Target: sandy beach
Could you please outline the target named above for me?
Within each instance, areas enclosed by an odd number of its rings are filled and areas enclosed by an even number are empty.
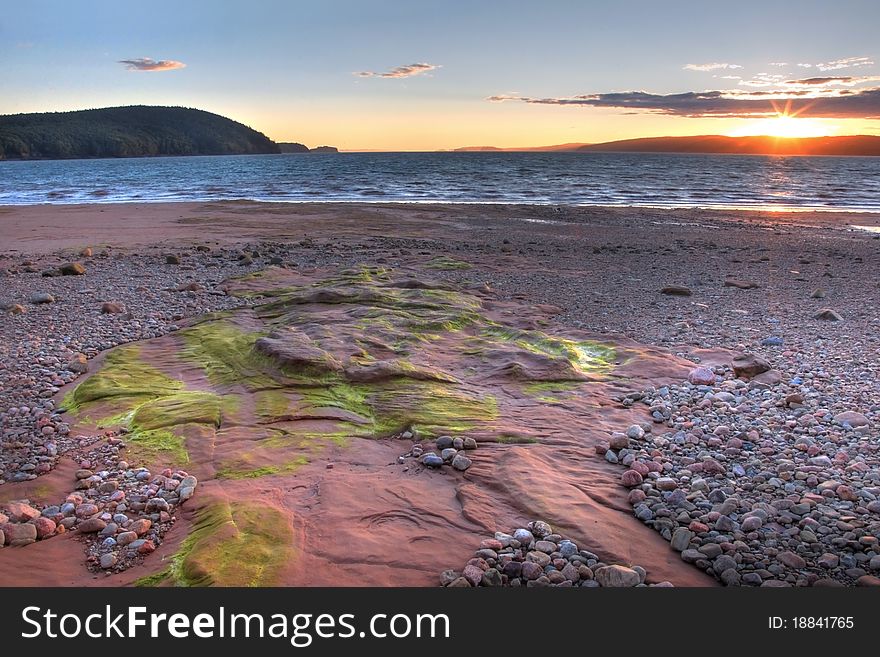
[[[880,311],[880,218],[876,215],[508,205],[280,204],[237,202],[1,207],[0,220],[3,318],[0,343],[0,555],[4,586],[154,585],[419,586],[495,584],[614,585],[618,576],[637,584],[787,586],[880,585]]]

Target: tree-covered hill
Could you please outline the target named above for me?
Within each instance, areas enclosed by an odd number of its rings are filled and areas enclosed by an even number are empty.
[[[130,106],[79,111],[7,115],[0,116],[0,159],[58,159],[108,157],[132,157],[174,155],[218,155],[280,153],[278,145],[263,134],[228,118],[200,110],[177,107],[143,106]]]

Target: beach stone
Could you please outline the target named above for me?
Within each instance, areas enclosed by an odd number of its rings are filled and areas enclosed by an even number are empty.
[[[563,539],[565,540],[560,541],[557,548],[562,557],[566,559],[578,553],[578,547],[575,543],[567,539]]]
[[[825,298],[827,294],[826,290],[822,288],[816,288],[811,294],[811,298]]]
[[[139,536],[146,534],[152,526],[152,521],[146,518],[142,518],[133,522],[128,529],[134,532]]]
[[[1,526],[0,529],[4,535],[6,544],[13,547],[27,545],[36,541],[37,537],[37,527],[31,523],[7,523]]]
[[[730,569],[736,570],[737,564],[733,558],[727,555],[719,555],[713,562],[712,566],[715,573],[719,575]]]
[[[451,462],[454,457],[457,453],[457,450],[451,447],[442,450],[440,455],[444,462]]]
[[[662,294],[674,296],[692,296],[692,290],[686,286],[676,285],[667,285],[660,289]]]
[[[463,442],[463,446],[465,450],[473,450],[477,449],[477,443],[475,439],[471,437],[465,437]]]
[[[505,563],[502,569],[502,573],[510,579],[518,578],[521,574],[523,562],[515,561],[509,561]]]
[[[503,583],[502,575],[496,568],[491,568],[483,573],[481,583],[482,586],[491,587],[500,587]]]
[[[688,563],[694,563],[702,559],[705,559],[705,555],[701,552],[695,549],[687,549],[681,552],[681,556],[682,560]]]
[[[743,377],[750,378],[767,371],[771,369],[769,362],[757,355],[746,353],[742,353],[734,357],[732,361],[732,368],[736,377]]]
[[[684,550],[688,549],[691,541],[694,538],[695,534],[688,529],[683,527],[679,527],[674,531],[670,544],[673,549],[679,552],[683,552]]]
[[[688,381],[693,385],[712,385],[715,383],[716,375],[712,370],[706,367],[699,367],[692,369],[688,375]]]
[[[78,353],[66,363],[66,369],[72,372],[80,374],[86,373],[88,370],[88,359],[84,354]]]
[[[719,578],[726,586],[739,586],[741,583],[741,577],[736,568],[729,568],[720,573]]]
[[[532,581],[536,580],[543,575],[543,568],[536,563],[530,561],[522,562],[521,571],[521,577],[527,581]]]
[[[117,564],[118,558],[116,553],[111,552],[101,555],[100,560],[100,567],[105,570],[112,568]]]
[[[610,448],[615,450],[619,450],[627,448],[629,444],[629,439],[626,434],[618,432],[614,432],[611,436],[608,443]]]
[[[472,463],[471,459],[467,457],[460,453],[459,453],[454,456],[451,464],[453,468],[462,472],[466,470],[471,467]]]
[[[856,581],[856,586],[865,587],[876,587],[880,586],[880,578],[871,575],[867,575],[860,576]]]
[[[845,411],[834,416],[835,421],[841,424],[848,424],[852,427],[857,428],[855,427],[869,426],[870,422],[866,416],[861,413],[853,411]]]
[[[731,287],[745,290],[759,288],[758,284],[754,282],[737,279],[728,278],[724,280],[724,287]]]
[[[762,527],[763,523],[760,517],[754,516],[749,516],[742,521],[741,526],[741,530],[746,533],[754,531]]]
[[[36,305],[53,303],[55,301],[55,297],[53,295],[46,292],[39,292],[31,295],[30,298],[30,302]]]
[[[626,435],[629,439],[634,440],[640,440],[644,438],[645,434],[644,429],[638,425],[632,425],[626,430]]]
[[[138,539],[138,534],[133,531],[126,531],[117,535],[116,538],[117,543],[121,546],[125,546],[130,544]]]
[[[439,456],[433,453],[427,453],[421,457],[421,462],[426,466],[433,468],[437,468],[441,467],[444,463],[443,459]]]
[[[91,247],[85,247],[85,248],[81,250],[79,255],[82,257],[92,257],[93,255],[93,251]]]
[[[436,439],[435,445],[437,449],[441,451],[445,449],[452,448],[454,440],[451,436],[441,436]]]
[[[66,276],[77,275],[84,275],[86,271],[85,267],[81,263],[77,262],[71,262],[63,264],[59,267],[59,271],[62,275]]]
[[[47,538],[55,534],[56,528],[57,526],[55,522],[49,518],[45,517],[38,517],[31,521],[37,529],[37,538],[42,539]]]
[[[640,485],[643,481],[643,476],[637,471],[632,469],[625,472],[621,475],[621,482],[625,487],[631,488]]]
[[[534,536],[531,531],[526,529],[520,528],[515,530],[512,537],[522,545],[528,547],[534,540]]]
[[[77,527],[81,533],[96,533],[101,531],[108,525],[105,521],[97,517],[92,517],[80,522]]]
[[[449,588],[467,588],[471,587],[470,582],[464,577],[459,577],[448,585]]]
[[[535,522],[530,522],[528,526],[533,535],[539,539],[543,538],[552,534],[553,532],[551,526],[547,523],[543,521],[533,521]]]
[[[166,264],[171,265],[180,265],[181,263],[180,257],[174,254],[168,254],[165,260]]]
[[[638,573],[633,569],[620,565],[610,565],[601,567],[594,571],[595,580],[603,587],[634,587],[641,583],[641,579]]]
[[[41,515],[40,511],[23,502],[13,501],[15,502],[9,502],[6,506],[6,513],[13,521],[20,522],[25,522],[40,517]]]
[[[818,320],[825,321],[838,322],[843,320],[843,318],[839,313],[832,309],[828,308],[823,308],[818,311],[813,317]]]
[[[752,377],[751,381],[756,384],[760,384],[768,386],[773,386],[779,384],[783,379],[782,373],[774,369],[770,369],[769,371],[763,372]]]
[[[13,315],[17,315],[21,314],[25,312],[25,307],[20,304],[12,304],[7,308],[9,314]]]
[[[677,482],[673,478],[667,477],[658,477],[654,482],[655,486],[662,491],[671,491],[675,490],[678,486]]]
[[[124,306],[118,303],[112,302],[104,302],[101,306],[100,312],[103,314],[120,314],[125,312]]]
[[[479,585],[483,577],[483,570],[473,564],[469,564],[462,570],[462,575],[471,585],[475,587]]]
[[[441,586],[448,586],[453,582],[460,577],[459,573],[457,571],[449,569],[450,570],[444,570],[440,575],[440,582]]]
[[[464,439],[460,437],[454,437],[453,440],[453,448],[456,450],[463,450],[464,448]]]
[[[788,551],[784,551],[777,555],[777,560],[788,567],[795,569],[802,569],[806,567],[806,563],[804,559],[795,553]]]
[[[544,540],[540,540],[535,543],[534,549],[545,553],[550,554],[557,550],[557,545],[550,541]]]
[[[817,561],[817,563],[824,568],[828,569],[832,569],[836,568],[839,564],[839,558],[836,554],[830,553],[824,553]]]

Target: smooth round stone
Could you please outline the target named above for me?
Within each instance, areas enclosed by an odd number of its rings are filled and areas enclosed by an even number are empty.
[[[421,462],[426,466],[433,468],[439,468],[444,464],[444,460],[439,456],[433,453],[429,453],[422,456]]]

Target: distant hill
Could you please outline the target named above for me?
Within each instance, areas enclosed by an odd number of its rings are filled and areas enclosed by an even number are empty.
[[[504,148],[489,146],[477,146],[457,148],[454,152],[540,152],[563,151],[573,151],[589,144],[582,143],[569,143],[549,146],[529,147],[520,147]]]
[[[278,145],[281,153],[337,153],[338,151],[337,147],[325,146],[319,146],[311,149],[301,143],[291,142],[279,142]]]
[[[702,136],[645,138],[624,140],[583,146],[575,150],[582,152],[642,152],[697,153],[775,155],[874,156],[880,156],[880,136],[860,135],[805,138],[779,138],[768,136],[731,137],[715,135]]]
[[[216,155],[280,153],[279,146],[263,134],[228,118],[201,110],[176,107],[144,106],[130,106],[68,112],[0,115],[0,159],[56,159],[177,155]]]
[[[456,152],[536,152],[631,152],[654,153],[706,153],[729,154],[843,156],[880,156],[880,136],[861,135],[807,138],[781,138],[766,136],[731,137],[716,135],[699,136],[640,138],[592,144],[573,143],[542,147],[502,148],[487,146],[458,148]]]
[[[311,150],[303,144],[294,142],[278,142],[277,144],[279,147],[281,153],[307,153]]]

